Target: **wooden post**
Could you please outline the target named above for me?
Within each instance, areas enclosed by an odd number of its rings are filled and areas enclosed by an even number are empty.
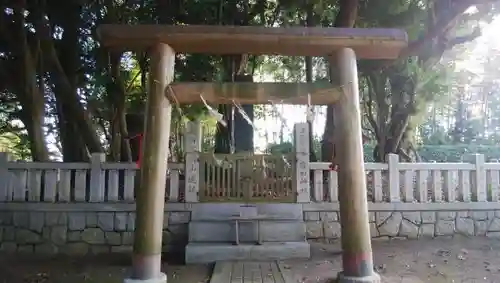
[[[361,120],[356,56],[353,50],[348,48],[343,48],[336,53],[329,64],[338,64],[339,80],[343,90],[340,100],[335,104],[334,119],[336,133],[335,146],[337,150],[339,195],[340,217],[342,230],[341,235],[343,254],[343,271],[339,273],[339,282],[380,282],[380,277],[374,272],[368,212],[366,181],[362,141]]]
[[[297,203],[307,203],[311,201],[310,194],[310,181],[309,150],[309,123],[297,123],[294,128],[294,142],[295,140],[294,148],[296,161],[295,172],[295,187],[297,194]]]
[[[148,84],[149,88],[146,108],[144,133],[142,145],[143,156],[140,169],[140,184],[136,191],[136,215],[132,277],[124,281],[128,283],[137,282],[166,283],[166,275],[161,272],[162,235],[165,199],[165,191],[168,153],[169,153],[169,143],[171,116],[172,107],[168,99],[165,95],[165,90],[169,83],[173,81],[174,75],[175,52],[169,45],[159,43],[150,49],[150,71]]]
[[[200,181],[199,183],[200,176],[199,171],[199,153],[201,150],[201,125],[199,121],[189,121],[187,129],[187,133],[185,137],[185,152],[186,150],[185,159],[185,202],[199,202],[198,194]]]

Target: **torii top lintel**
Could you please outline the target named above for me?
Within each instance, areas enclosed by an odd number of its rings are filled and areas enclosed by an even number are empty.
[[[106,24],[99,27],[97,33],[100,41],[104,46],[131,50],[136,49],[145,49],[157,43],[164,43],[169,45],[178,53],[233,54],[240,54],[304,56],[324,56],[332,54],[336,49],[348,47],[354,50],[358,59],[394,59],[398,57],[401,50],[407,46],[407,35],[405,31],[397,29],[367,28],[298,27],[270,27],[248,26],[216,26],[184,25],[180,26],[158,25],[128,25]]]

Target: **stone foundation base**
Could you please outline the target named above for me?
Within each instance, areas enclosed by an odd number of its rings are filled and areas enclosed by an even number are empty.
[[[149,279],[145,280],[135,279],[124,279],[123,283],[167,283],[167,278],[166,274],[162,273],[161,273],[159,277],[160,278]]]
[[[340,272],[335,282],[338,283],[382,283],[381,278],[378,274],[374,272],[371,276],[359,277],[350,277],[344,276],[342,272]]]
[[[372,239],[382,240],[397,239],[413,239],[458,236],[485,236],[489,237],[500,238],[500,210],[482,211],[466,211],[467,203],[460,203],[464,205],[464,210],[450,211],[372,211],[369,213],[370,231]],[[306,224],[308,240],[321,240],[327,242],[331,242],[340,239],[341,233],[340,217],[338,211],[306,211],[304,217]],[[431,203],[425,203],[421,205],[427,205]],[[409,206],[409,203],[402,203]]]
[[[136,218],[135,205],[131,203],[42,203],[26,202],[12,203],[0,203],[0,253],[38,254],[50,256],[60,254],[75,256],[114,253],[132,254]],[[371,235],[374,240],[409,239],[461,236],[486,236],[500,239],[500,202],[406,203],[370,203],[369,223]],[[341,234],[338,203],[276,204],[255,204],[259,213],[266,215],[280,223],[285,218],[300,222],[304,219],[307,240],[312,242],[335,243],[340,240]],[[191,236],[188,232],[189,223],[198,221],[215,213],[219,218],[231,216],[243,204],[197,203],[188,204],[180,203],[168,203],[164,216],[163,243],[163,252],[184,254],[184,248],[192,236],[198,241],[207,234],[205,227]],[[282,238],[283,229],[269,225],[263,228],[278,237],[271,241],[297,241],[298,238]],[[244,224],[240,226],[242,231],[246,229]],[[288,232],[287,237],[294,236]]]
[[[186,246],[185,260],[187,264],[196,263],[212,263],[218,261],[268,261],[290,259],[294,258],[296,259],[300,258],[307,259],[310,257],[310,244],[305,241],[301,242],[268,242],[261,245],[247,244],[238,245],[219,243],[191,243]]]

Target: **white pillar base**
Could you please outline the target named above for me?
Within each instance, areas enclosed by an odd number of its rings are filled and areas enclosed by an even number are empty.
[[[166,274],[162,273],[159,274],[161,275],[157,278],[143,280],[139,279],[132,279],[128,278],[124,279],[123,283],[167,283],[167,278]]]
[[[380,275],[374,272],[373,273],[372,275],[363,277],[350,277],[344,276],[342,272],[341,271],[338,275],[336,282],[339,283],[382,283]]]

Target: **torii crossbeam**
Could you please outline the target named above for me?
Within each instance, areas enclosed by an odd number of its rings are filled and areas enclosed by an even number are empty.
[[[143,158],[140,170],[140,187],[137,191],[137,212],[132,277],[124,282],[151,283],[166,283],[166,277],[160,270],[162,232],[167,161],[170,129],[171,103],[165,93],[169,88],[186,94],[177,96],[185,103],[197,102],[199,90],[205,91],[210,102],[228,104],[228,100],[234,99],[244,103],[261,103],[269,99],[269,95],[282,96],[281,86],[301,103],[299,93],[310,92],[314,104],[336,103],[335,121],[336,131],[336,147],[343,149],[338,151],[337,160],[340,165],[338,173],[343,256],[343,271],[339,275],[339,282],[380,282],[380,277],[374,272],[370,236],[364,167],[356,56],[360,59],[396,59],[401,50],[407,46],[407,36],[405,32],[397,29],[313,28],[300,27],[278,28],[238,26],[174,26],[152,25],[101,25],[98,30],[100,41],[105,47],[123,49],[148,49],[151,57],[150,71],[143,150]],[[301,84],[266,84],[248,85],[238,84],[211,85],[206,83],[173,83],[175,52],[181,53],[232,54],[259,54],[301,56],[327,56],[340,66],[342,91],[337,90],[339,86],[328,85],[324,86]]]

